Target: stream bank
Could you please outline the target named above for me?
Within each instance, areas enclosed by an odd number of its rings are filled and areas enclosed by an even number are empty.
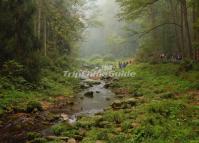
[[[44,111],[33,111],[32,113],[20,112],[12,114],[6,114],[1,117],[0,134],[1,140],[7,143],[25,142],[27,139],[27,133],[32,132],[39,132],[47,137],[52,133],[47,129],[51,126],[60,122],[65,121],[72,123],[76,122],[77,118],[80,116],[91,116],[104,111],[105,108],[109,107],[115,98],[115,94],[110,90],[104,87],[106,85],[105,81],[97,80],[86,79],[81,81],[80,85],[82,86],[82,91],[73,97],[58,96],[54,104],[49,104],[48,102],[42,103],[42,107],[45,108]],[[85,95],[89,93],[93,96]]]

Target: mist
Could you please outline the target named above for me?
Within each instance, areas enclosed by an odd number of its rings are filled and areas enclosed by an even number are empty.
[[[127,33],[124,28],[126,26],[125,22],[120,21],[117,15],[120,10],[118,3],[115,2],[115,0],[98,0],[94,1],[92,0],[88,0],[88,5],[95,8],[91,8],[90,10],[86,10],[86,14],[91,20],[91,24],[89,24],[84,33],[83,40],[80,50],[80,56],[84,58],[91,58],[97,56],[103,57],[106,56],[119,58],[130,57],[134,55],[135,54],[135,50],[138,46],[136,41],[133,37],[129,38]]]

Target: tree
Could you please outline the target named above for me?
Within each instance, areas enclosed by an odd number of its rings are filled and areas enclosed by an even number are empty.
[[[144,39],[151,38],[150,40],[145,40],[148,42],[157,43],[156,46],[159,46],[159,52],[167,51],[165,52],[168,54],[180,53],[189,59],[193,59],[193,51],[191,27],[190,26],[192,23],[189,18],[190,16],[189,11],[194,7],[187,8],[190,1],[184,0],[151,0],[117,0],[121,7],[121,11],[119,15],[120,19],[124,20],[128,22],[132,22],[138,19],[143,21],[144,25],[139,29],[141,30],[136,32],[139,38],[142,38],[141,43],[144,44]],[[197,0],[193,0],[195,5]],[[146,28],[148,30],[142,30]],[[152,47],[155,51],[154,46]],[[196,13],[195,16],[196,18]]]
[[[14,60],[23,65],[25,70],[23,75],[27,80],[32,81],[38,79],[41,68],[42,57],[49,57],[49,63],[54,63],[63,56],[69,58],[72,53],[77,50],[76,45],[81,38],[81,33],[84,29],[84,25],[81,19],[81,15],[79,12],[78,7],[80,7],[84,4],[84,0],[68,1],[70,0],[14,0],[7,0],[3,1],[0,1],[0,42],[0,70],[5,63],[10,60]],[[64,59],[65,63],[68,61]]]
[[[193,39],[194,45],[193,43],[194,50],[195,60],[199,61],[199,1],[195,0],[192,0],[193,14],[193,29],[194,29],[193,33],[194,31],[193,35]]]

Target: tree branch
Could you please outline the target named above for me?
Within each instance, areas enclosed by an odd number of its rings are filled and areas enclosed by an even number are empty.
[[[141,38],[145,35],[159,28],[160,27],[167,25],[174,25],[179,26],[177,27],[181,29],[182,27],[182,26],[176,23],[162,23],[164,24],[160,24],[146,31],[139,33],[137,33],[142,35],[139,35],[139,38]]]
[[[144,3],[143,5],[136,9],[135,9],[131,12],[127,14],[128,15],[124,17],[128,18],[129,17],[130,19],[131,15],[136,15],[136,13],[137,13],[141,14],[145,9],[146,8],[149,6],[153,5],[154,4],[160,0],[152,0],[152,1]],[[125,13],[125,12],[124,11],[124,13]]]

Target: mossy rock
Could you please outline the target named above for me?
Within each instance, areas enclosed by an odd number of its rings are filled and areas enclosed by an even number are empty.
[[[112,106],[113,109],[125,109],[130,108],[137,105],[137,100],[133,98],[128,98],[130,99],[121,100],[123,101],[118,100],[114,101],[111,106]]]
[[[162,93],[160,96],[161,98],[166,99],[171,99],[175,98],[175,94],[170,92],[165,92],[167,93]]]
[[[29,113],[33,112],[34,111],[43,111],[43,109],[41,103],[36,101],[30,101],[27,105],[27,109],[25,110]]]
[[[133,96],[138,97],[140,97],[144,95],[142,92],[139,92],[137,91],[133,93]]]
[[[110,128],[112,125],[107,121],[100,121],[102,122],[98,122],[96,125],[97,127],[104,128]]]
[[[94,92],[92,91],[88,91],[90,92],[86,92],[84,95],[85,97],[92,98],[94,97]]]
[[[44,138],[37,138],[33,140],[32,143],[46,143],[48,141]]]
[[[159,94],[164,92],[164,90],[162,89],[155,89],[154,92],[155,94]]]

